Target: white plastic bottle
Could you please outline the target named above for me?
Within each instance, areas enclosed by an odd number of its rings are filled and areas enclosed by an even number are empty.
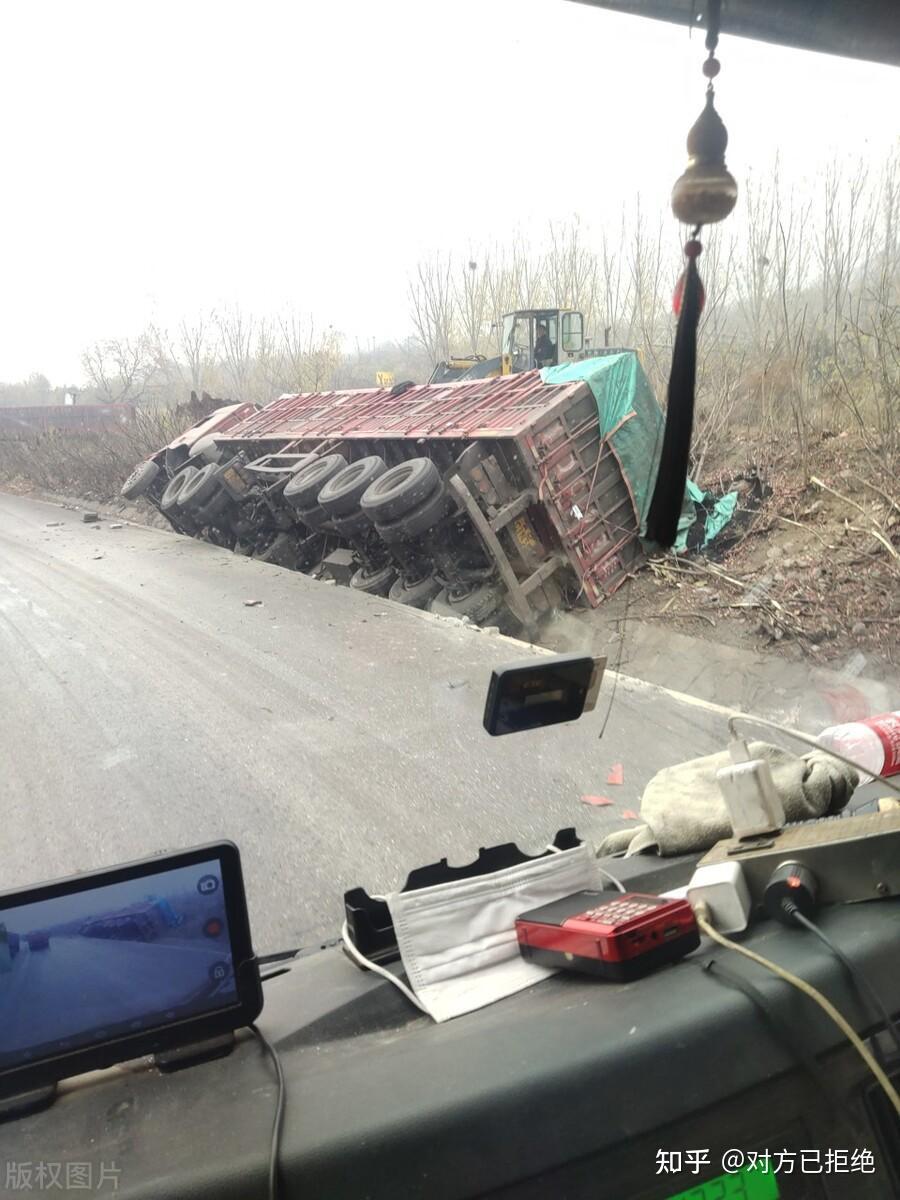
[[[874,774],[886,776],[900,774],[900,710],[862,720],[830,726],[820,734],[818,740],[825,747],[836,751],[860,764],[870,774],[861,776],[861,783],[869,782]]]

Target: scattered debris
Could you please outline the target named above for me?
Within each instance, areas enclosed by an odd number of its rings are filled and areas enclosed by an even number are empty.
[[[580,797],[580,802],[587,805],[599,807],[602,806],[609,806],[614,803],[610,798],[600,795],[584,795]]]
[[[120,529],[124,527],[124,524],[120,522],[116,522],[111,524],[108,528],[113,529]]]
[[[620,785],[624,784],[624,768],[622,763],[616,763],[610,768],[606,782],[612,785]]]
[[[630,809],[626,809],[621,812],[621,818],[628,820],[639,820],[639,814]]]
[[[97,560],[102,559],[106,556],[102,553],[97,553],[92,556],[94,560]]]
[[[46,523],[46,527],[51,527],[49,528],[57,527],[61,527],[64,523],[60,521],[56,521],[54,522],[50,522]]]
[[[469,681],[464,679],[460,681],[448,681],[448,688],[455,689],[467,686]]]
[[[261,606],[263,602],[258,599],[252,599],[248,600],[244,600],[242,604],[246,607],[252,607]]]
[[[100,513],[93,511],[85,511],[82,515],[82,521],[85,523],[92,523],[100,521]]]

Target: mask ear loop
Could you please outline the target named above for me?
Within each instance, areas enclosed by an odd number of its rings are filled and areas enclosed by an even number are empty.
[[[408,986],[390,971],[366,958],[358,949],[350,938],[347,921],[342,924],[341,934],[342,942],[349,955],[358,965],[383,977],[399,989],[415,1007],[427,1015],[432,1016]]]

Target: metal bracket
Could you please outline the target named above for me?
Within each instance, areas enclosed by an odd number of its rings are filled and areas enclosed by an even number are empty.
[[[450,477],[448,484],[465,509],[488,552],[495,562],[508,593],[507,602],[511,611],[524,626],[531,626],[534,622],[534,613],[504,550],[496,534],[463,479],[457,474]]]
[[[517,517],[537,500],[536,490],[532,488],[524,491],[515,499],[500,509],[489,522],[491,528],[496,532],[503,528]]]

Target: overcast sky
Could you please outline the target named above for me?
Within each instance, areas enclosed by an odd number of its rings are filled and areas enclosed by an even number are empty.
[[[672,183],[684,166],[684,136],[703,104],[702,39],[675,27],[612,14],[560,0],[130,0],[48,0],[4,6],[0,40],[0,164],[4,177],[0,207],[0,379],[14,380],[40,369],[55,383],[80,380],[80,351],[93,339],[137,333],[151,318],[169,324],[183,314],[234,300],[263,313],[291,304],[352,337],[403,337],[408,331],[404,278],[417,257],[437,249],[460,249],[576,214],[594,227],[638,191],[651,212],[666,204]],[[800,177],[839,153],[881,159],[898,134],[900,70],[726,38],[720,46],[719,108],[730,130],[729,165],[738,178],[750,168],[766,169],[778,149],[787,170]]]

